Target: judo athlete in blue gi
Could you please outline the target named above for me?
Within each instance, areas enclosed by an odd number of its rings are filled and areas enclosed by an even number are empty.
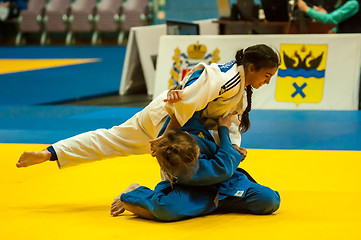
[[[195,163],[188,166],[189,171],[193,174],[192,177],[183,173],[174,180],[174,173],[169,173],[173,179],[166,180],[157,184],[154,191],[144,186],[131,185],[131,191],[122,193],[117,199],[125,206],[119,205],[117,210],[115,206],[117,201],[113,202],[111,215],[116,216],[123,212],[125,208],[140,216],[145,218],[163,221],[175,221],[208,214],[215,212],[226,212],[260,214],[271,214],[279,208],[280,202],[280,197],[278,193],[269,188],[256,183],[243,169],[237,169],[243,157],[232,145],[229,137],[230,115],[226,120],[221,118],[218,122],[218,131],[220,139],[220,147],[216,145],[212,136],[205,128],[201,121],[201,117],[202,111],[198,111],[180,130],[187,131],[192,138],[195,139],[200,151],[198,159]],[[163,160],[158,159],[159,164],[164,167]],[[167,133],[162,137],[167,137]]]

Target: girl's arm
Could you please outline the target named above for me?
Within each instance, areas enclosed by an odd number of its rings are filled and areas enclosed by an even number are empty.
[[[169,115],[174,115],[181,126],[183,126],[192,116],[194,112],[204,109],[208,103],[219,97],[219,92],[224,82],[221,81],[222,77],[221,73],[217,65],[205,66],[204,67],[203,71],[199,70],[195,71],[190,77],[188,81],[192,82],[191,84],[184,88],[181,94],[181,101],[173,103],[167,103],[165,107]],[[194,74],[196,80],[191,81]],[[218,77],[220,81],[215,81]],[[200,73],[196,71],[202,71]]]
[[[221,126],[218,130],[220,135],[221,145],[214,157],[210,160],[206,155],[202,154],[200,155],[198,161],[198,169],[191,179],[179,177],[177,183],[189,185],[202,186],[215,184],[226,180],[230,178],[236,170],[243,158],[243,155],[236,150],[233,146],[230,140],[229,136],[229,132],[227,127]]]
[[[191,179],[188,179],[180,177],[177,182],[178,183],[189,185],[210,185],[218,183],[226,180],[230,178],[233,174],[242,160],[243,156],[240,152],[235,149],[231,142],[229,135],[229,130],[228,128],[231,124],[231,120],[232,116],[230,114],[225,118],[218,118],[218,130],[220,141],[220,146],[218,150],[212,159],[210,159],[204,154],[200,154],[198,161],[198,169]]]
[[[162,135],[167,131],[171,129],[180,129],[181,127],[181,126],[174,115],[172,115],[171,117],[170,115],[170,120],[166,128],[162,134]]]
[[[339,8],[334,11],[330,13],[323,13],[311,8],[306,12],[308,16],[309,16],[317,21],[327,24],[338,24],[348,19],[354,15],[359,11],[359,3],[355,0],[352,0],[348,1]]]
[[[230,139],[233,145],[241,146],[241,135],[239,127],[240,126],[240,122],[238,118],[238,115],[232,115],[231,121],[231,125],[229,128],[229,133]],[[218,135],[218,131],[216,130],[212,130],[212,132],[216,140],[216,142],[217,144],[219,139]]]

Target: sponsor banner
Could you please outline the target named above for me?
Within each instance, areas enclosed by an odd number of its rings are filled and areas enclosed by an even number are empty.
[[[269,84],[254,91],[252,108],[259,109],[297,109],[340,110],[357,110],[360,75],[361,41],[361,34],[333,35],[318,35],[243,35],[199,36],[162,36],[160,42],[157,67],[153,97],[159,95],[162,91],[174,87],[188,73],[191,68],[200,62],[211,63],[224,63],[233,60],[237,50],[250,46],[263,43],[272,47],[280,53],[281,63],[278,71]]]

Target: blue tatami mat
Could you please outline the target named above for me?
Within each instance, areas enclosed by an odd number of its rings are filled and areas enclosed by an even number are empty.
[[[251,128],[242,138],[242,144],[251,148],[274,149],[294,149],[327,150],[361,150],[361,111],[299,111],[295,110],[291,111],[283,110],[252,110],[250,114]]]
[[[242,135],[242,146],[246,148],[261,149],[297,149],[320,150],[361,150],[361,111],[318,111],[252,110],[250,114],[251,126],[250,130]],[[0,106],[0,143],[35,143],[50,144],[77,134],[100,128],[108,128],[123,123],[143,108],[105,107],[79,106]]]
[[[112,107],[78,106],[65,106],[57,105],[55,106],[0,106],[0,143],[33,143],[48,144],[88,131],[95,130],[99,128],[108,128],[123,123],[142,108]]]
[[[30,105],[57,102],[108,94],[117,92],[119,89],[126,47],[106,47],[0,47],[0,60],[3,66],[10,68],[12,64],[22,64],[19,70],[14,72],[0,71],[0,105]],[[58,66],[54,65],[43,69],[28,69],[32,60],[35,62],[45,58],[45,63],[51,65],[51,61],[69,59],[91,59],[92,62],[69,65]],[[31,62],[14,62],[14,60],[24,60],[24,59]]]

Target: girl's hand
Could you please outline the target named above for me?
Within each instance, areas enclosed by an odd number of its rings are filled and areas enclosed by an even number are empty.
[[[302,11],[306,13],[309,11],[310,7],[302,0],[298,0],[297,2],[298,8]]]
[[[246,158],[247,154],[247,150],[245,148],[237,146],[236,144],[233,144],[234,148],[241,154],[243,155],[242,160],[242,161]]]
[[[313,9],[322,13],[327,13],[327,11],[321,6],[313,6]]]
[[[167,99],[162,100],[165,102],[174,103],[178,102],[182,100],[182,99],[181,95],[182,97],[183,90],[170,90],[167,95]]]
[[[232,115],[230,114],[228,115],[224,118],[220,117],[221,118],[218,118],[217,122],[218,126],[227,126],[225,127],[230,128],[231,124],[231,119]]]

